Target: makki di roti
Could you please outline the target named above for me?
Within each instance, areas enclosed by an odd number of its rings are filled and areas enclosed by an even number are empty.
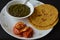
[[[36,7],[35,7],[34,13],[28,18],[31,24],[33,24],[35,26],[35,28],[37,28],[37,29],[42,29],[42,30],[50,29],[51,27],[53,27],[52,25],[54,25],[54,23],[57,23],[58,20],[58,10],[55,7],[49,4],[43,4]],[[51,24],[53,24],[51,25]]]

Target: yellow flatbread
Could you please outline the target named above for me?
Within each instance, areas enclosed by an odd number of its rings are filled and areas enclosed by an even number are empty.
[[[38,27],[40,30],[42,25],[44,27],[43,30],[44,29],[46,25],[47,26],[51,27],[49,25],[55,22],[55,21],[58,17],[58,10],[53,6],[49,4],[42,4],[44,5],[40,5],[36,7],[35,8],[34,13],[28,18],[30,22],[36,26],[37,29]],[[50,29],[48,28],[46,27],[46,29]]]
[[[39,30],[47,30],[53,28],[57,23],[59,19],[57,19],[54,23],[48,26],[38,26],[33,24],[33,26]]]

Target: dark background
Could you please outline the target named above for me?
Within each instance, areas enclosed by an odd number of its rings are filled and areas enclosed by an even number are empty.
[[[44,37],[40,38],[40,40],[60,40],[60,22],[57,23],[57,24],[49,34]],[[19,40],[15,38],[6,33],[1,27],[1,24],[0,27],[0,40]],[[53,5],[58,9],[59,13],[59,17],[60,19],[60,1],[58,0],[38,0],[44,3],[52,4]],[[0,10],[1,12],[2,8],[11,0],[0,0]],[[59,20],[59,21],[60,21],[60,20]]]

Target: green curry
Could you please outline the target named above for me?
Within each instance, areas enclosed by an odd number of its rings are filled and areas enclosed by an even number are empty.
[[[9,14],[15,17],[22,17],[27,16],[30,12],[30,8],[27,6],[23,4],[14,4],[16,5],[11,5],[8,10]]]

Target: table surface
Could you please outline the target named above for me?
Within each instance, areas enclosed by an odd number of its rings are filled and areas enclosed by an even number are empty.
[[[40,39],[41,40],[60,40],[60,24],[59,26],[60,22],[58,22],[53,29],[49,34],[41,38]],[[6,33],[1,27],[1,24],[0,27],[0,40],[19,40],[15,38]],[[60,19],[60,4],[59,0],[38,0],[44,3],[52,4],[53,5],[58,9],[59,13],[59,17]],[[12,0],[0,0],[0,12],[4,6],[10,1]],[[59,20],[59,21],[60,21],[60,20]],[[38,39],[38,40],[39,40],[39,39]]]

